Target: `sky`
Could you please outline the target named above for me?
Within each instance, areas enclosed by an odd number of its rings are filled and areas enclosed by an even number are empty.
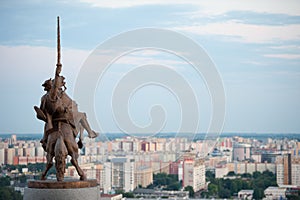
[[[0,87],[1,100],[0,109],[0,133],[42,133],[44,123],[36,119],[33,105],[40,105],[40,99],[44,92],[41,84],[54,75],[56,60],[56,17],[60,15],[61,27],[62,61],[63,67],[62,75],[66,77],[68,95],[75,98],[77,90],[76,86],[82,69],[90,57],[103,43],[129,31],[150,28],[169,30],[193,41],[203,49],[214,64],[224,88],[225,100],[215,100],[206,76],[198,73],[186,60],[163,49],[138,49],[114,60],[102,76],[98,77],[93,96],[93,110],[86,109],[84,97],[77,96],[76,100],[80,111],[86,112],[93,128],[100,132],[123,132],[128,120],[118,116],[129,117],[130,123],[142,129],[157,122],[157,128],[144,130],[156,132],[190,132],[190,128],[182,128],[183,121],[187,127],[192,126],[196,117],[198,125],[195,131],[206,132],[211,124],[216,103],[224,103],[226,112],[221,132],[262,133],[300,133],[300,2],[296,0],[257,0],[225,1],[215,0],[205,1],[189,0],[165,1],[151,0],[79,0],[49,1],[41,0],[9,1],[3,0],[0,4],[0,68],[1,72]],[[128,98],[117,96],[118,84],[133,89],[126,93]],[[158,39],[171,41],[176,46],[181,42],[170,38],[161,38],[157,34]],[[150,76],[157,78],[155,82],[146,82]],[[138,80],[143,81],[134,87],[128,87]],[[142,69],[143,75],[135,75],[137,69]],[[188,97],[195,97],[196,107],[192,101]],[[161,65],[155,75],[155,65]],[[123,110],[129,112],[124,116]],[[149,68],[141,68],[147,64]],[[161,83],[172,84],[167,86]],[[118,100],[112,100],[116,96]]]

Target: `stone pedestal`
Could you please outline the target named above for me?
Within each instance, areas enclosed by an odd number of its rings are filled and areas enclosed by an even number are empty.
[[[60,182],[55,181],[57,180],[47,180],[43,181],[39,180],[28,181],[28,188],[25,188],[24,195],[24,200],[81,200],[100,200],[100,192],[96,180],[78,181],[80,180],[67,180]]]

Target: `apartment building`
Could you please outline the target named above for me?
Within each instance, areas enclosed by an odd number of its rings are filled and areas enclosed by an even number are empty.
[[[277,171],[276,169],[277,175],[277,183],[279,186],[282,185],[293,185],[300,186],[300,157],[289,154],[283,154],[285,155],[278,156],[276,157]]]
[[[190,158],[185,158],[182,165],[183,169],[183,178],[182,176],[183,183],[183,187],[190,186],[192,186],[195,192],[205,188],[206,184],[205,177],[205,167],[204,162],[202,159]]]

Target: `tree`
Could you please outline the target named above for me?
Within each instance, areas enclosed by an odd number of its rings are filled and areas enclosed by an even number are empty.
[[[8,188],[7,187],[3,187],[1,188],[0,189],[0,200],[7,200],[12,199],[11,193],[10,192]]]
[[[243,189],[247,189],[249,188],[244,188],[245,185],[246,187],[249,181],[247,180],[245,180],[245,181],[239,178],[237,179],[234,180],[234,181],[236,185],[237,189],[237,191],[235,192],[237,192]]]
[[[274,173],[268,170],[264,171],[262,174],[265,176],[271,177],[274,176]]]
[[[27,165],[29,171],[33,171],[32,172],[36,171],[41,172],[46,168],[46,164],[44,163],[38,163],[34,164],[30,163]]]
[[[4,177],[1,177],[0,180],[0,187],[9,186],[10,186],[10,182],[11,178],[8,176]]]
[[[223,180],[223,187],[229,190],[231,189],[231,187],[233,180],[228,179],[224,179],[226,180]]]
[[[11,193],[13,198],[11,199],[16,200],[23,200],[23,197],[19,191],[14,191],[11,187]]]
[[[251,178],[253,176],[249,173],[245,173],[240,176],[243,178]]]
[[[128,198],[134,198],[134,194],[131,192],[124,192],[126,193],[122,193],[123,197]]]
[[[236,175],[234,171],[229,171],[231,172],[228,172],[227,176],[235,176]]]
[[[260,188],[255,188],[253,194],[253,199],[263,199],[264,195],[264,191],[263,193],[264,189]]]
[[[193,187],[191,186],[186,186],[184,189],[184,191],[188,191],[189,193],[189,197],[194,197],[194,192],[195,194]]]
[[[255,179],[261,176],[262,175],[261,172],[257,171],[256,170],[253,174],[253,178]]]
[[[19,176],[19,179],[20,183],[26,183],[27,179],[26,175],[22,174],[24,175]]]
[[[166,188],[166,190],[173,190],[178,191],[180,188],[181,187],[179,183],[177,182],[176,182],[169,184]]]
[[[6,164],[3,169],[5,169],[9,171],[17,169],[16,168],[16,166],[12,165]]]
[[[210,171],[206,171],[205,176],[208,182],[209,181],[210,181],[215,178],[215,174],[214,173]]]
[[[285,197],[289,200],[299,200],[299,196],[297,195],[288,195]]]
[[[14,191],[11,187],[7,187],[8,186],[4,187],[0,187],[0,200],[21,200],[23,199],[21,194],[19,193],[21,192],[18,192]]]
[[[297,192],[286,196],[288,200],[299,200],[300,198],[300,191]]]
[[[223,188],[222,187],[219,191],[219,197],[222,198],[230,198],[231,197],[231,193],[229,189]]]
[[[202,192],[201,193],[201,197],[205,199],[206,199],[210,196],[209,192],[204,191]]]
[[[235,181],[234,179],[231,183],[230,187],[231,195],[235,195],[233,194],[238,193],[239,189],[237,183],[236,179]]]
[[[151,184],[150,184],[145,188],[150,189],[154,189],[155,185],[153,183]]]
[[[18,165],[17,164],[16,169],[18,169],[19,172],[22,172],[22,168],[26,168],[28,166],[24,165]]]
[[[156,186],[165,186],[165,189],[168,190],[179,190],[181,186],[180,181],[178,181],[178,175],[169,174],[169,175],[165,173],[158,173],[153,175],[153,185],[146,188],[152,187],[150,188],[152,188]]]
[[[208,186],[208,193],[210,196],[214,196],[218,195],[218,186],[216,184],[210,183]]]
[[[241,188],[239,189],[251,189],[252,187],[251,188],[251,183],[247,181],[242,181],[241,184]]]
[[[117,194],[124,194],[125,193],[124,190],[120,189],[116,189],[115,192]]]
[[[134,198],[134,194],[131,192],[125,192],[125,191],[121,189],[117,190],[119,189],[115,190],[115,193],[118,194],[122,194],[123,197],[128,198]]]
[[[241,190],[244,189],[253,189],[254,191],[254,198],[257,199],[262,199],[264,196],[264,191],[267,187],[271,186],[275,186],[277,185],[276,180],[276,175],[270,171],[266,171],[262,173],[258,172],[254,172],[253,175],[247,174],[243,174],[240,176],[244,178],[227,179],[219,178],[214,178],[210,177],[209,179],[210,183],[208,186],[208,190],[205,192],[201,192],[201,196],[206,198],[219,196],[217,197],[222,198],[230,198]],[[234,172],[229,172],[228,175],[235,175]],[[211,171],[209,174],[212,175]]]

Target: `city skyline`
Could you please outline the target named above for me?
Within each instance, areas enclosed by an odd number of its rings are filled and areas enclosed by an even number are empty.
[[[16,1],[3,2],[0,6],[1,14],[0,52],[1,78],[0,82],[1,100],[0,108],[1,112],[0,133],[42,133],[43,123],[36,121],[33,106],[38,104],[43,93],[42,82],[54,75],[56,56],[56,15],[61,17],[62,56],[63,74],[66,78],[69,96],[73,97],[77,78],[81,68],[88,57],[98,45],[121,33],[141,28],[150,27],[175,31],[192,39],[203,48],[214,63],[222,79],[226,97],[226,112],[224,132],[257,133],[300,133],[300,125],[298,116],[300,112],[300,67],[300,4],[296,1],[246,1],[242,3],[213,1],[209,3],[202,1],[121,1],[102,1],[85,0],[76,2],[68,1],[59,2],[33,1],[20,2]],[[179,58],[166,52],[158,52],[153,49],[139,52],[134,52],[121,58],[111,66],[97,86],[95,112],[99,122],[104,123],[101,132],[122,132],[116,124],[111,108],[112,89],[133,67],[145,64],[164,64],[184,78],[195,92],[200,115],[200,122],[198,132],[206,132],[210,123],[212,113],[211,98],[204,77],[197,75],[193,69]],[[128,108],[131,119],[141,127],[151,124],[150,109],[153,105],[162,105],[167,118],[161,132],[175,132],[180,129],[182,105],[178,104],[178,99],[173,93],[157,85],[151,85],[136,91],[130,100]],[[79,110],[83,106],[79,100]],[[87,112],[88,117],[92,114]]]
[[[237,136],[221,138],[215,146],[214,150],[208,154],[202,155],[202,150],[208,148],[205,140],[194,141],[190,143],[186,138],[155,138],[139,139],[130,137],[108,141],[97,142],[93,139],[86,139],[78,161],[89,177],[96,179],[99,185],[101,194],[112,194],[119,190],[126,192],[133,192],[135,197],[139,195],[139,189],[155,189],[155,185],[168,191],[156,189],[155,191],[173,192],[189,186],[202,197],[206,195],[216,195],[230,197],[244,192],[255,191],[260,191],[259,197],[278,194],[268,194],[268,190],[281,191],[278,195],[287,196],[299,190],[300,143],[297,139],[279,138],[271,138],[266,135],[263,140],[255,137],[247,138]],[[46,157],[38,140],[19,140],[17,135],[12,135],[5,139],[0,139],[0,161],[3,165],[2,175],[13,177],[15,190],[23,191],[15,187],[25,187],[19,185],[16,177],[38,177]],[[231,180],[244,184],[236,184],[241,187],[230,187],[230,185],[223,185],[231,192],[225,193],[219,192],[212,189],[218,179],[218,181]],[[68,166],[65,175],[69,178],[79,178],[73,166]],[[173,177],[171,184],[161,178]],[[265,183],[261,188],[253,184]],[[290,189],[296,191],[286,191]]]

